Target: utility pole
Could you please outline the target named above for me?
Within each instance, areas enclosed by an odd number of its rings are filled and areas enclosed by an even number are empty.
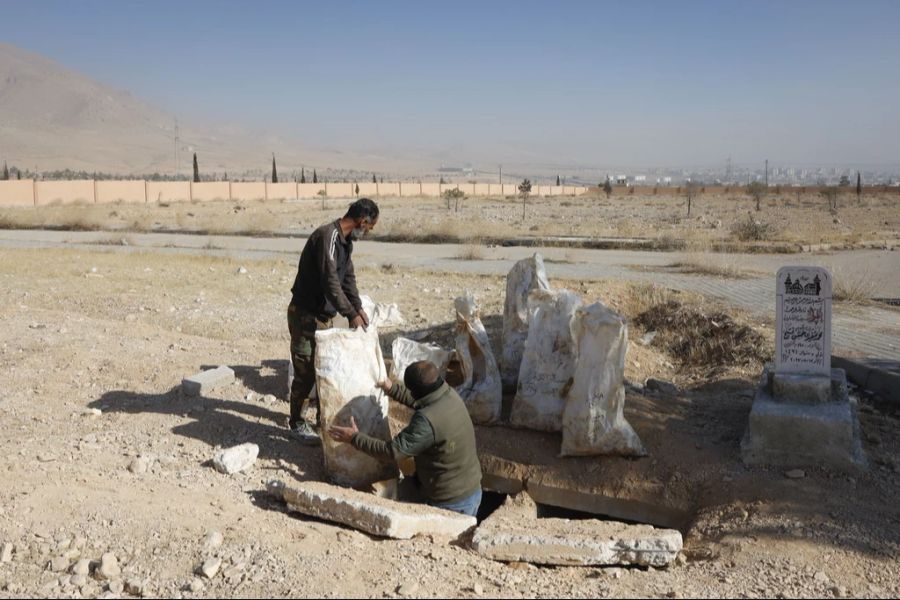
[[[768,187],[768,159],[766,159],[765,162],[765,186]]]
[[[499,183],[502,184],[502,165],[499,165]]]

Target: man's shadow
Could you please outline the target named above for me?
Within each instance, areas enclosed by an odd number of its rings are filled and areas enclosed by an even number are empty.
[[[175,386],[162,394],[146,394],[123,390],[110,390],[87,405],[107,413],[115,412],[137,416],[143,413],[174,416],[182,420],[170,430],[174,435],[192,438],[208,445],[207,460],[202,463],[210,465],[217,448],[228,448],[245,442],[259,445],[259,458],[278,461],[279,467],[272,469],[274,477],[287,473],[297,480],[321,480],[325,478],[321,448],[302,445],[285,426],[287,415],[287,404],[280,403],[272,407],[285,407],[282,411],[252,402],[225,400],[203,395],[189,396],[183,393],[180,386]]]

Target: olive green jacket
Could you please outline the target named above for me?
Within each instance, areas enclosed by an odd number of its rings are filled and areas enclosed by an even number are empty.
[[[414,399],[408,389],[402,383],[394,383],[389,393],[391,398],[416,410],[409,424],[390,443],[361,433],[354,434],[351,442],[354,447],[374,457],[384,460],[397,460],[405,456],[413,457],[423,494],[429,502],[444,503],[465,499],[480,488],[482,475],[476,449],[474,428],[464,402],[453,388],[445,383],[435,391],[418,400]]]

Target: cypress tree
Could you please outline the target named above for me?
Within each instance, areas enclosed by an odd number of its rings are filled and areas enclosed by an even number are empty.
[[[556,180],[556,185],[557,187],[561,185],[560,181],[560,177],[558,174]]]
[[[4,164],[2,173],[0,173],[0,180],[9,180],[9,170],[6,162],[4,160]]]
[[[197,183],[200,182],[198,163],[197,156],[195,152],[193,155],[193,182]]]
[[[858,200],[859,202],[861,199],[861,194],[862,190],[861,183],[861,176],[859,171],[858,170],[857,175],[856,192]]]
[[[278,183],[278,179],[277,175],[275,158],[273,153],[272,158],[272,183]]]
[[[376,177],[374,173],[372,175],[372,183],[377,183]]]
[[[355,195],[359,196],[359,187],[358,182],[355,186]]]
[[[306,184],[305,172],[303,167],[301,168],[301,172],[300,183]]]
[[[314,168],[313,179],[313,183],[318,183],[318,180],[316,171]]]

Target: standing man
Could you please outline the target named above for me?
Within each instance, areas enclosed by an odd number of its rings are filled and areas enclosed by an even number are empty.
[[[347,319],[352,328],[369,326],[369,318],[363,309],[357,288],[353,264],[351,258],[353,242],[369,232],[378,221],[379,208],[371,199],[362,198],[352,203],[342,218],[321,226],[308,238],[300,258],[297,275],[291,290],[293,295],[287,312],[291,346],[291,357],[295,375],[290,392],[290,412],[289,427],[303,443],[317,445],[321,440],[313,428],[302,416],[315,382],[315,331],[332,328],[332,319],[339,313]],[[320,420],[320,412],[317,404],[316,427]]]
[[[481,482],[482,474],[477,453],[474,428],[464,402],[453,388],[444,382],[434,364],[424,360],[413,363],[405,370],[403,383],[387,381],[378,384],[390,398],[415,410],[409,424],[389,442],[360,433],[352,416],[349,427],[330,425],[328,433],[334,440],[350,444],[358,450],[383,461],[398,461],[406,457],[413,457],[416,469],[414,480],[420,494],[429,505],[476,517],[482,496]]]

